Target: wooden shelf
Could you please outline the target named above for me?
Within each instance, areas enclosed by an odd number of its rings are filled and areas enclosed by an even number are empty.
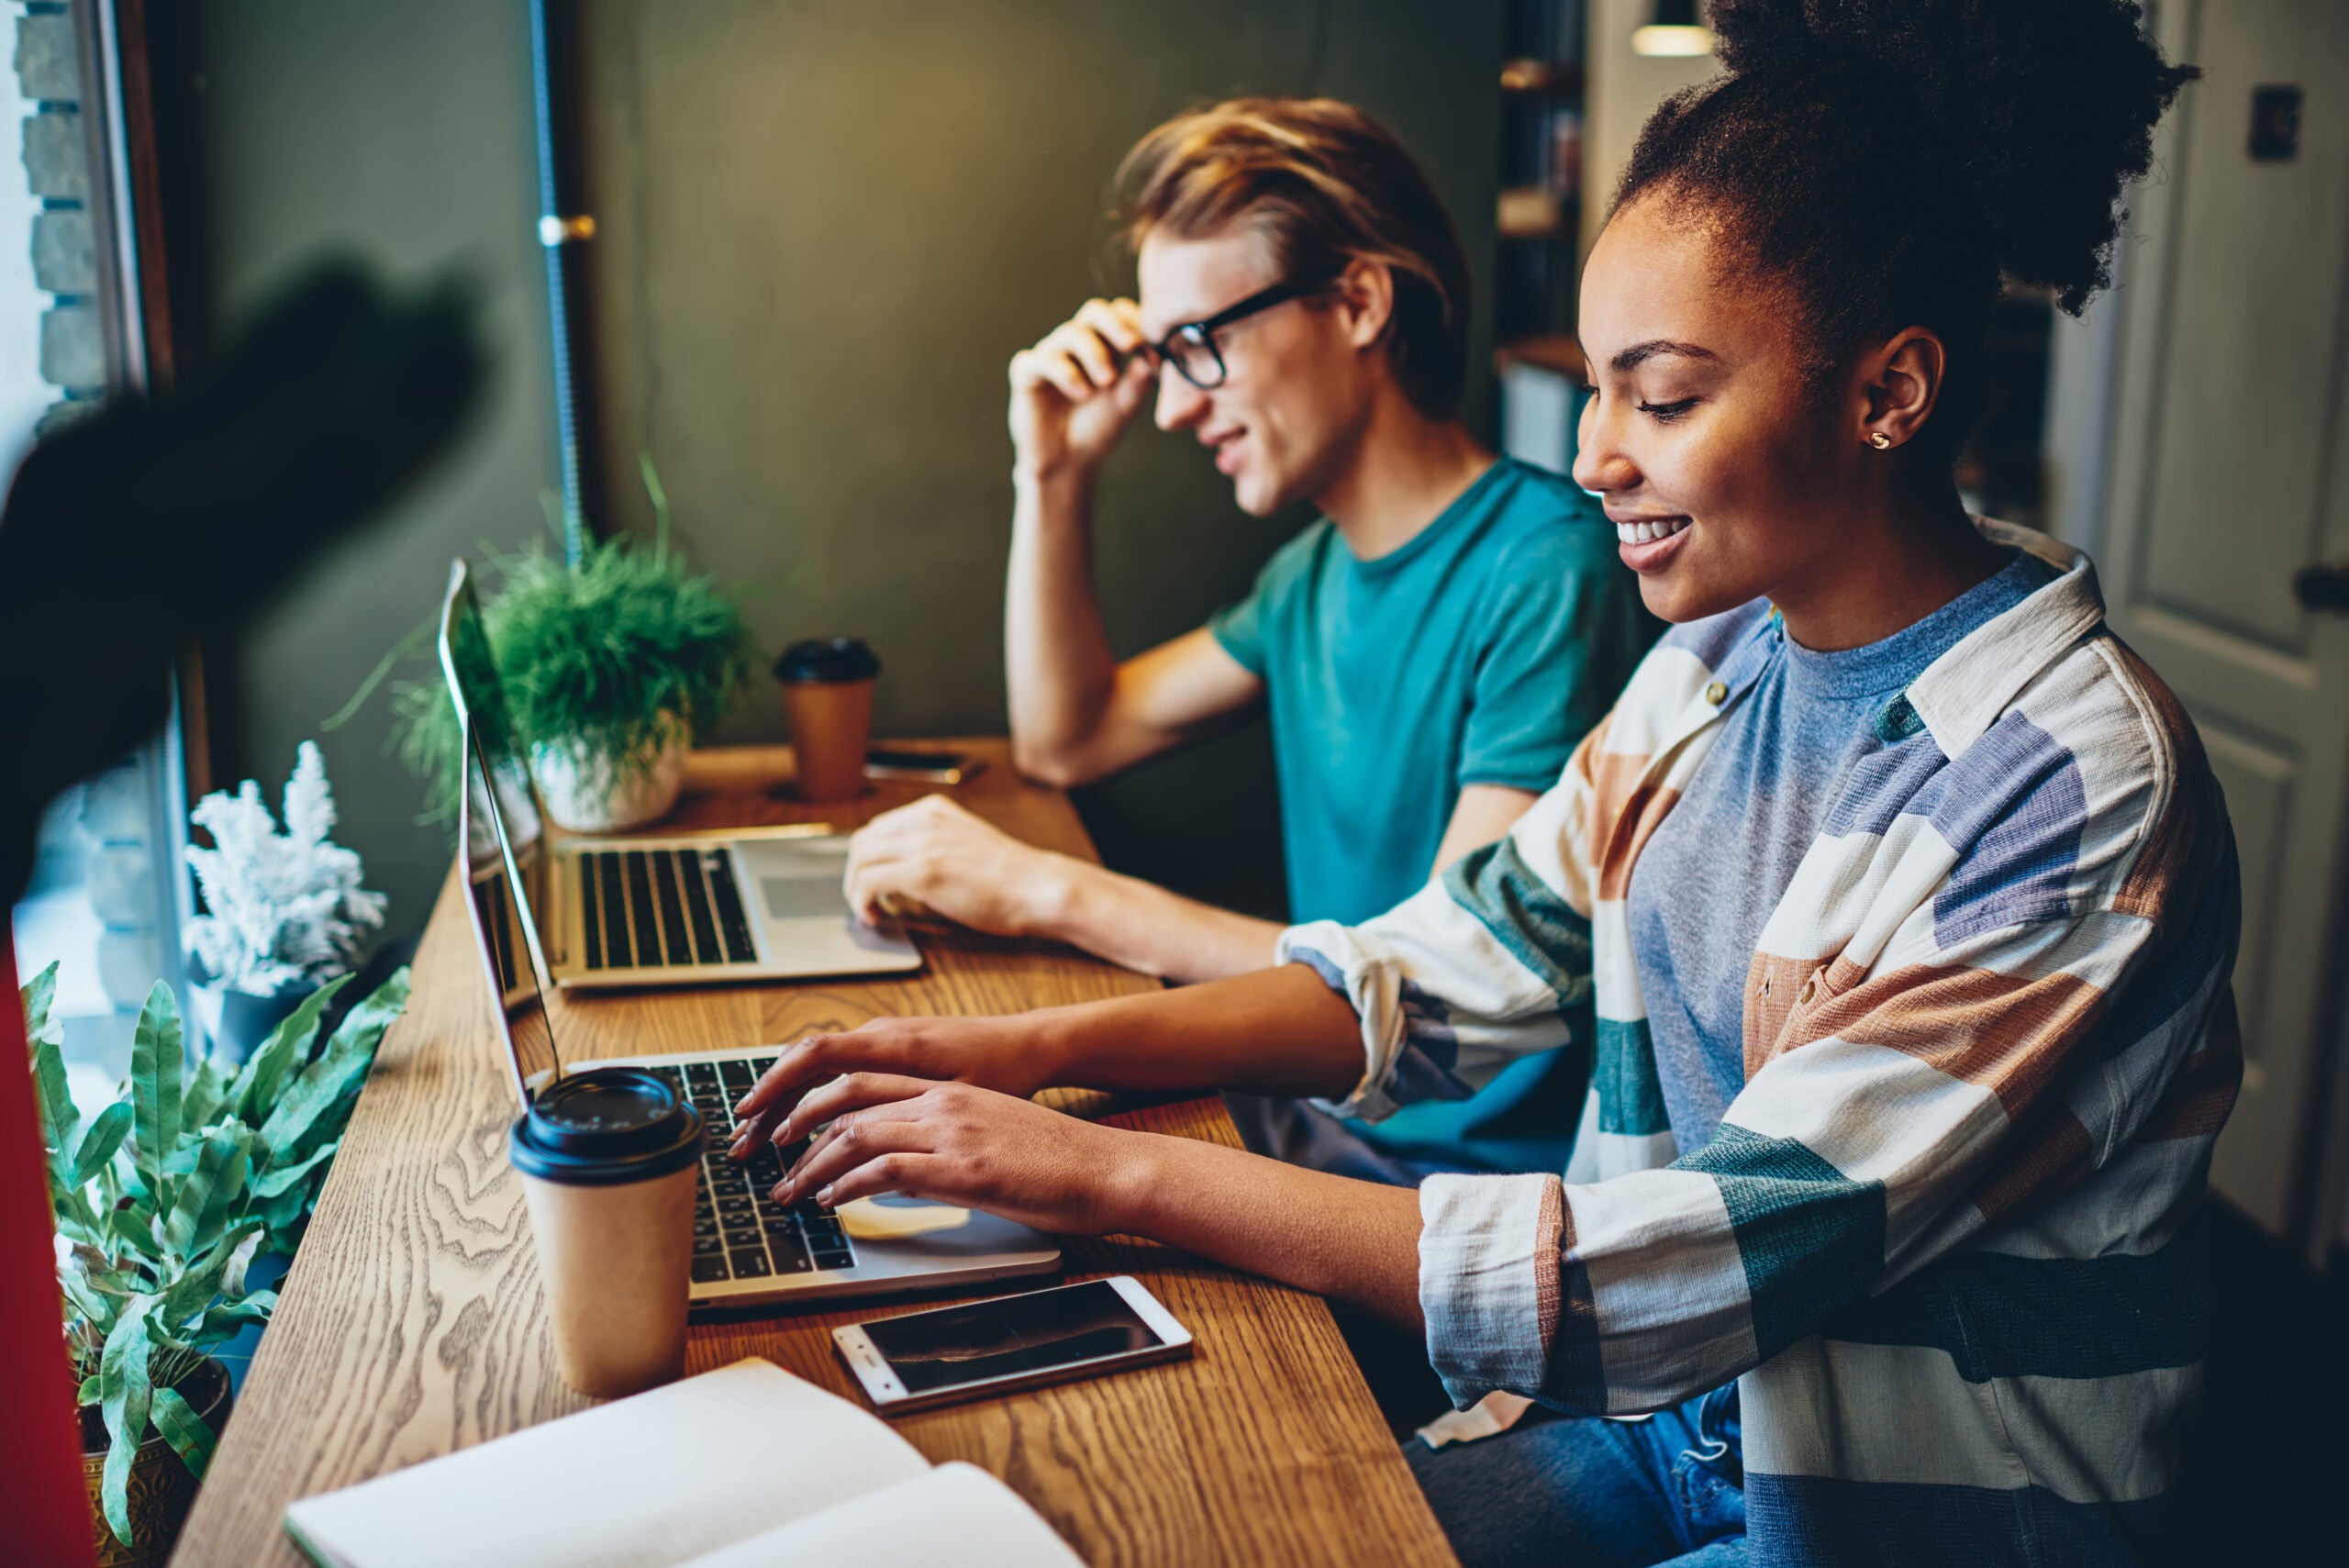
[[[1497,232],[1502,239],[1552,239],[1567,231],[1560,197],[1545,185],[1504,188],[1499,194],[1497,211]]]
[[[1583,71],[1578,62],[1521,58],[1504,61],[1500,74],[1500,86],[1503,93],[1570,96],[1580,96],[1584,89]]]
[[[1586,384],[1586,363],[1576,339],[1562,333],[1520,338],[1497,345],[1493,354],[1496,372],[1503,374],[1513,366],[1520,364],[1562,375],[1578,385]]]

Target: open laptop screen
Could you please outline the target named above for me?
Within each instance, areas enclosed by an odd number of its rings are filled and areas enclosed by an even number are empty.
[[[489,776],[498,782],[499,819],[514,863],[521,875],[519,906],[525,940],[537,958],[542,985],[551,978],[538,921],[550,906],[541,884],[547,874],[542,813],[538,795],[500,684],[479,607],[471,588],[466,562],[461,558],[453,562],[440,628],[440,658],[460,725],[470,725]]]
[[[440,628],[439,657],[460,718],[473,723],[494,769],[519,768],[523,762],[490,648],[484,619],[470,584],[470,573],[464,559],[452,561]]]
[[[471,922],[510,1062],[515,1087],[525,1110],[535,1093],[561,1071],[543,993],[526,938],[525,916],[515,896],[516,860],[500,802],[514,800],[514,784],[500,779],[501,771],[485,766],[477,727],[467,722],[463,734],[464,784],[460,811]]]

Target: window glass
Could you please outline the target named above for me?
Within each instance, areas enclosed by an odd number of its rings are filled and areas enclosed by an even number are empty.
[[[25,158],[28,119],[42,113],[42,101],[26,95],[23,75],[33,74],[35,91],[57,89],[64,83],[40,80],[41,67],[28,58],[15,69],[0,69],[0,451],[12,470],[44,411],[61,398],[61,389],[42,377],[40,353],[44,315],[58,298],[37,284],[33,259],[37,219],[47,210],[43,199],[34,195]],[[62,28],[70,40],[72,19],[68,15],[42,16],[30,7],[5,6],[12,56],[32,54],[27,46]],[[37,150],[54,133],[50,126],[33,126],[31,138]],[[88,215],[76,205],[69,209],[85,226]],[[39,227],[55,232],[59,226],[53,221]],[[56,232],[43,236],[57,243]]]
[[[102,183],[111,178],[96,106],[85,105],[78,13],[61,3],[0,5],[0,35],[9,46],[0,72],[0,462],[10,472],[44,421],[71,417],[118,381],[104,323],[112,316]],[[139,1008],[157,979],[174,985],[187,1012],[177,933],[187,905],[184,806],[175,727],[52,803],[41,825],[33,877],[11,920],[20,981],[55,962],[61,965],[52,1016],[61,1022],[72,1094],[85,1106],[106,1100],[128,1070],[129,1040]]]

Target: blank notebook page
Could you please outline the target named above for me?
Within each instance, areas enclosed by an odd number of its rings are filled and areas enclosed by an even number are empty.
[[[686,1568],[792,1568],[803,1564],[847,1568],[1084,1568],[1082,1562],[1018,1495],[992,1475],[963,1462],[949,1462],[885,1493],[870,1494],[696,1560]]]
[[[466,1568],[470,1565],[559,1564],[587,1568],[666,1568],[852,1498],[929,1473],[929,1461],[877,1419],[765,1361],[751,1359],[289,1507],[287,1522],[312,1548],[354,1568]]]

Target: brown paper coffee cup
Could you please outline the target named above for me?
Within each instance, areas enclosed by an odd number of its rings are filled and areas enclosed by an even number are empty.
[[[795,751],[797,794],[810,802],[854,799],[864,791],[863,771],[879,662],[864,644],[850,638],[815,639],[793,644],[777,662],[774,673],[781,684]]]
[[[696,1167],[690,1165],[667,1175],[623,1185],[582,1186],[523,1178],[558,1365],[566,1382],[584,1394],[609,1397],[635,1393],[678,1378],[685,1362]]]
[[[509,1152],[524,1185],[558,1366],[568,1384],[592,1396],[617,1396],[638,1392],[681,1375],[685,1351],[695,1200],[704,1134],[698,1114],[663,1079],[638,1068],[594,1068],[561,1076],[540,1092],[509,1136]]]

